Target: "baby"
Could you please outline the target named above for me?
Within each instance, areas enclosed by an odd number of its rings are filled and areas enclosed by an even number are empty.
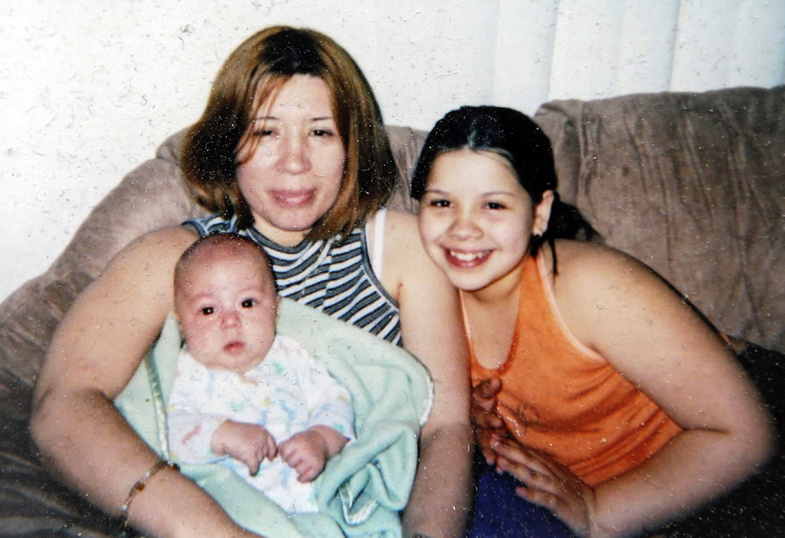
[[[338,454],[354,435],[350,394],[315,361],[300,344],[290,338],[276,335],[276,314],[279,299],[267,256],[261,248],[247,238],[229,234],[204,237],[186,250],[176,266],[174,280],[175,311],[185,343],[181,351],[167,410],[170,449],[174,460],[184,464],[220,462],[236,472],[288,512],[318,512],[312,481],[320,474],[328,460]]]

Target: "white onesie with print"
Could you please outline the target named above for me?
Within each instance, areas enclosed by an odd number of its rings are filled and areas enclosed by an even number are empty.
[[[268,354],[258,366],[246,373],[217,369],[209,369],[196,361],[185,348],[181,351],[167,410],[170,449],[173,460],[185,464],[220,463],[230,468],[288,512],[318,512],[312,483],[298,483],[297,473],[278,456],[271,462],[265,459],[254,477],[244,464],[228,456],[217,456],[211,449],[211,437],[219,425],[227,419],[261,425],[273,436],[277,444],[315,425],[324,425],[335,429],[350,439],[354,439],[353,416],[350,393],[342,386],[294,339],[277,335]]]

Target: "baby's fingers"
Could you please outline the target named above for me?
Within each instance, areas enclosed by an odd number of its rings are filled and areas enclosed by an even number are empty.
[[[292,466],[290,462],[296,452],[296,445],[289,440],[286,440],[279,445],[277,449],[278,454],[288,465]]]
[[[298,481],[302,483],[309,482],[316,478],[321,470],[322,469],[314,465],[309,462],[304,461],[294,469],[298,472]]]
[[[271,461],[276,457],[278,452],[278,448],[276,445],[275,440],[272,435],[268,435],[266,445],[265,457]]]
[[[296,443],[292,443],[290,439],[282,443],[278,448],[278,453],[285,463],[291,467],[295,469],[298,462],[302,461],[298,454]]]
[[[248,452],[247,456],[238,459],[248,468],[249,473],[253,476],[257,474],[262,460],[263,456],[258,449],[256,450]]]

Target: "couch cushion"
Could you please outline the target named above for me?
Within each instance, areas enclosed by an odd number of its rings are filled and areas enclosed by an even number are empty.
[[[666,93],[633,95],[594,101],[556,101],[543,105],[534,117],[553,141],[561,192],[566,201],[574,203],[610,244],[646,262],[687,296],[721,331],[785,352],[785,240],[785,86],[772,89],[738,88],[700,93]]]
[[[54,330],[78,294],[98,275],[117,252],[140,235],[157,228],[176,224],[199,211],[188,195],[174,159],[174,149],[180,142],[176,135],[165,142],[155,159],[148,161],[132,171],[94,208],[66,248],[45,273],[23,285],[0,305],[0,369],[15,374],[21,383],[31,385]]]

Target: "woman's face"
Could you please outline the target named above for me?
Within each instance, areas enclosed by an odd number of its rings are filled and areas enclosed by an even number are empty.
[[[441,154],[434,160],[425,193],[421,200],[419,222],[420,234],[427,252],[457,288],[471,292],[489,289],[510,279],[528,251],[531,233],[542,233],[547,225],[550,207],[550,197],[535,208],[529,194],[520,186],[514,171],[503,157],[491,152],[480,152],[465,149]]]
[[[249,128],[250,135],[237,153],[241,163],[237,170],[238,187],[248,204],[255,219],[255,227],[266,236],[283,245],[295,245],[301,241],[312,227],[334,204],[342,184],[346,154],[333,117],[331,93],[322,78],[306,75],[295,75],[280,88],[273,99],[261,106]]]

